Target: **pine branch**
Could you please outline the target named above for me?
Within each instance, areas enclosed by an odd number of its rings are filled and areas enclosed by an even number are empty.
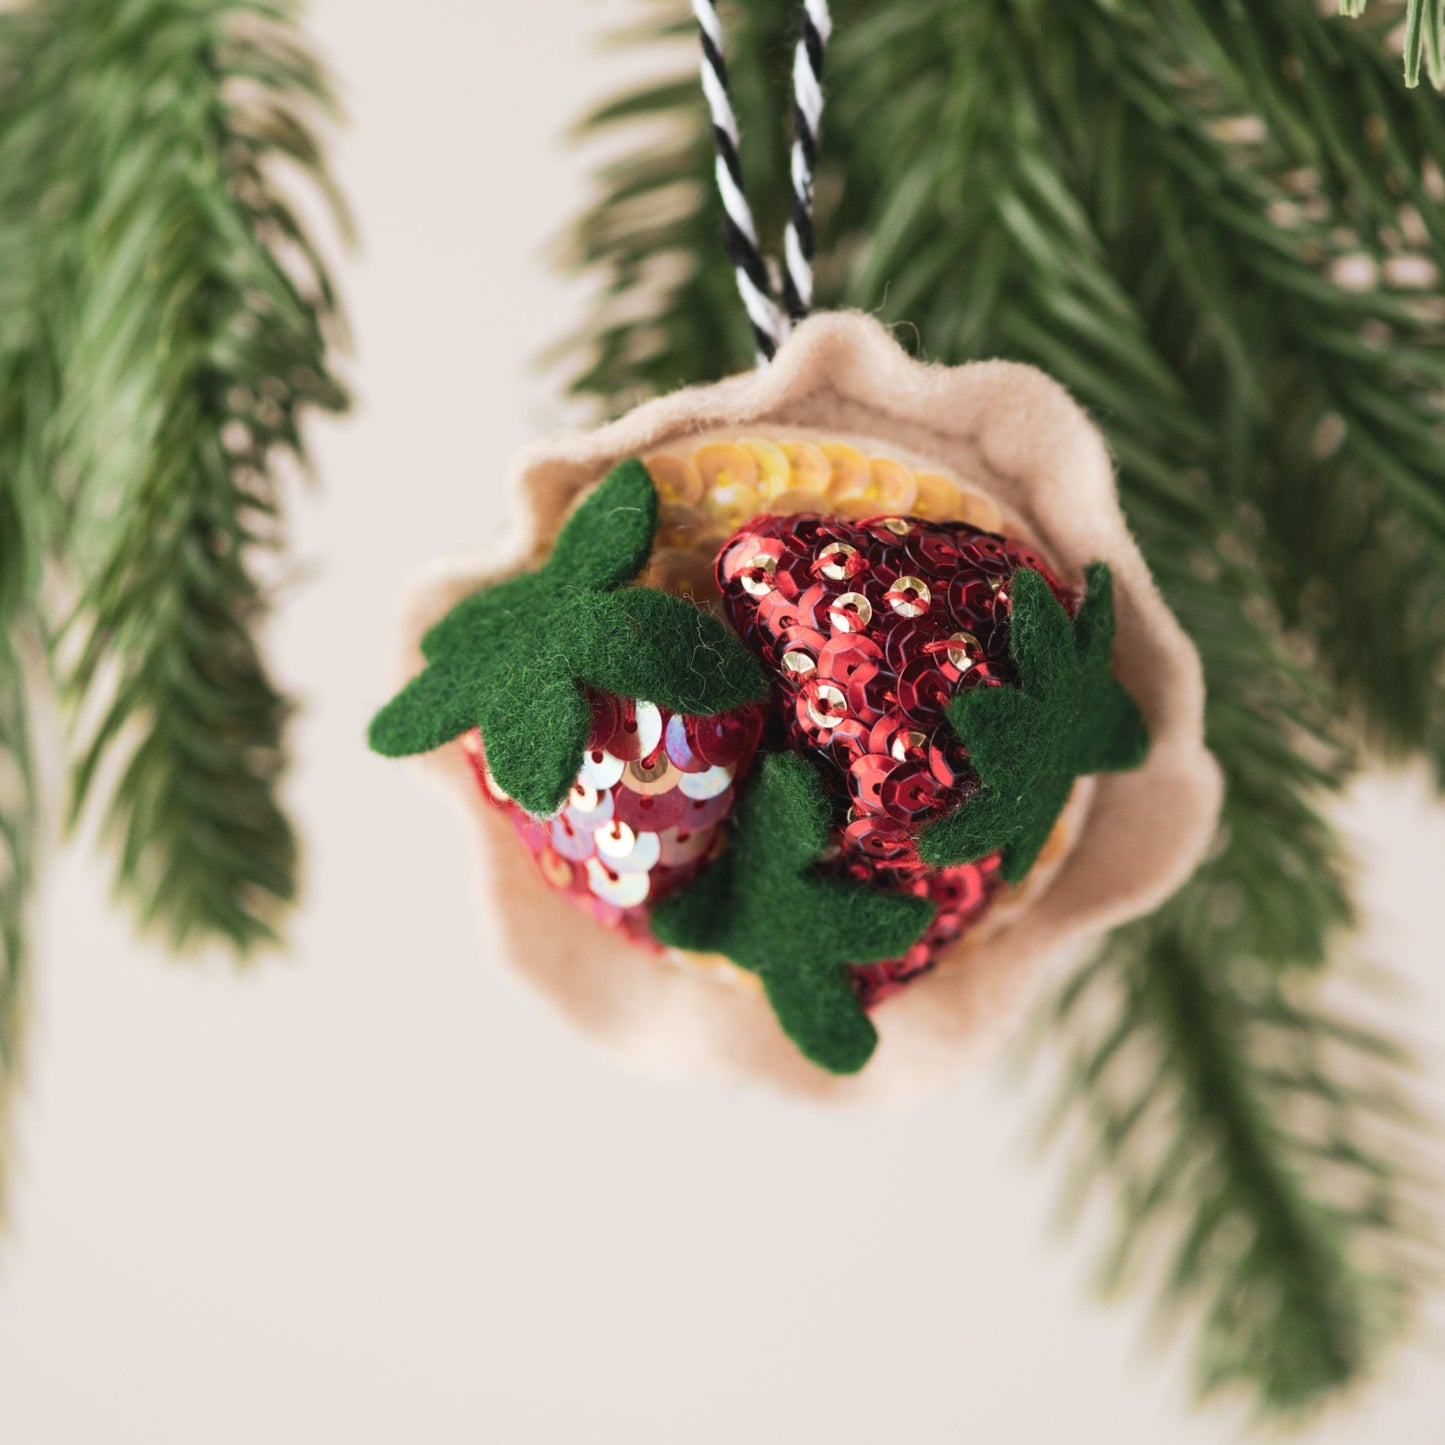
[[[1315,177],[1281,175],[1279,146],[1251,149],[1234,54],[1249,55],[1282,12],[1298,25],[1306,0],[1269,7],[1110,4],[1042,7],[1027,0],[838,6],[820,198],[824,304],[845,300],[916,328],[921,350],[942,361],[1003,353],[1046,366],[1096,412],[1119,458],[1125,506],[1157,578],[1200,650],[1209,683],[1208,735],[1228,778],[1218,855],[1165,912],[1110,941],[1087,976],[1115,1000],[1102,1037],[1143,1041],[1160,1071],[1120,1108],[1123,1119],[1158,1110],[1163,1152],[1101,1137],[1096,1156],[1123,1189],[1122,1237],[1149,1218],[1180,1261],[1161,1296],[1199,1321],[1201,1387],[1248,1385],[1271,1413],[1304,1408],[1363,1374],[1407,1314],[1417,1274],[1378,1242],[1414,1238],[1398,1211],[1408,1152],[1349,1083],[1356,1060],[1331,1046],[1311,995],[1352,915],[1339,844],[1320,809],[1354,769],[1351,716],[1398,750],[1439,752],[1441,707],[1428,677],[1440,656],[1437,459],[1432,449],[1433,313],[1387,288],[1352,293],[1333,273],[1340,216],[1371,246],[1394,247],[1400,200],[1380,197],[1380,166],[1364,173],[1346,137],[1331,136]],[[746,362],[715,308],[732,306],[720,253],[695,212],[628,209],[634,196],[708,194],[701,107],[682,76],[593,120],[606,128],[645,113],[666,137],[613,167],[570,259],[605,278],[602,316],[573,345],[586,359],[577,388],[615,407],[647,387],[719,375]],[[1424,177],[1420,140],[1435,124],[1408,96],[1390,113],[1391,177]],[[778,46],[776,7],[743,6],[733,30],[741,55]],[[1302,1097],[1331,1100],[1331,1143],[1307,1149],[1290,1117]],[[1356,28],[1341,90],[1366,95],[1383,52]],[[1098,1112],[1108,1056],[1084,1034],[1076,1097]],[[1336,1203],[1337,1154],[1377,1184],[1370,1210]],[[740,106],[753,148],[783,153],[773,103]],[[1282,1038],[1311,1088],[1286,1087],[1275,1066]],[[1231,55],[1195,22],[1216,10],[1229,17]],[[662,246],[688,285],[660,282],[647,261]],[[774,216],[781,197],[763,176],[758,209]],[[682,20],[681,5],[660,6],[659,38]],[[1321,439],[1344,430],[1346,443],[1322,458]],[[1379,667],[1358,657],[1362,638],[1381,650]]]
[[[344,399],[327,366],[338,318],[327,272],[276,176],[328,191],[310,119],[331,104],[319,71],[287,29],[290,7],[253,0],[50,0],[40,8],[54,27],[35,101],[56,119],[46,172],[28,176],[35,193],[52,196],[47,225],[59,252],[75,257],[71,289],[46,298],[62,371],[62,402],[54,421],[51,480],[68,498],[67,558],[82,587],[70,627],[66,696],[89,724],[73,782],[76,812],[113,771],[106,832],[118,849],[118,884],[146,924],[162,928],[177,947],[219,938],[242,951],[268,939],[295,886],[296,842],[278,797],[288,705],[268,676],[256,636],[268,607],[253,555],[276,541],[282,459],[305,460],[299,420],[308,407],[339,408]]]
[[[1192,1309],[1200,1319],[1197,1377],[1204,1392],[1243,1384],[1257,1393],[1262,1414],[1280,1416],[1309,1409],[1359,1378],[1372,1365],[1379,1341],[1397,1333],[1410,1309],[1413,1282],[1430,1259],[1426,1214],[1434,1185],[1406,1152],[1388,1165],[1360,1146],[1362,1122],[1382,1138],[1409,1131],[1410,1063],[1391,1042],[1343,1020],[1279,979],[1270,964],[1236,953],[1237,930],[1207,905],[1211,889],[1195,887],[1147,921],[1120,932],[1060,997],[1051,1021],[1073,1044],[1058,1090],[1052,1132],[1071,1121],[1083,1139],[1069,1202],[1073,1208],[1103,1182],[1116,1200],[1117,1242],[1100,1275],[1109,1292],[1152,1279],[1169,1315]],[[1234,864],[1225,854],[1209,868],[1229,888]]]
[[[16,160],[17,165],[0,164],[0,1215],[4,1215],[10,1096],[18,1085],[24,1060],[30,964],[29,914],[40,849],[40,799],[30,735],[27,654],[39,651],[38,604],[43,563],[57,521],[45,487],[42,440],[29,418],[53,413],[56,381],[51,349],[33,303],[48,282],[52,258],[38,245],[32,220],[36,198],[22,182],[44,158],[47,128],[35,122],[33,81],[37,51],[46,33],[28,14],[0,14],[0,159]]]
[[[1165,230],[1178,268],[1191,282],[1196,373],[1220,375],[1215,387],[1251,434],[1239,468],[1267,525],[1266,554],[1276,601],[1376,746],[1392,757],[1424,753],[1445,775],[1445,569],[1440,560],[1440,518],[1445,515],[1445,444],[1439,401],[1444,330],[1439,266],[1445,261],[1445,200],[1428,177],[1445,142],[1445,118],[1436,96],[1404,95],[1380,73],[1387,57],[1368,37],[1293,0],[1243,18],[1231,8],[1171,0],[1155,5],[1182,54],[1204,45],[1220,62],[1213,82],[1190,89],[1198,117],[1170,140],[1193,151],[1189,230],[1177,223]],[[1246,51],[1240,32],[1257,23],[1266,44],[1302,62],[1271,69],[1234,61]],[[1220,134],[1249,132],[1252,109],[1257,139],[1224,143]],[[1212,277],[1190,258],[1211,257]],[[1308,77],[1332,76],[1328,92]]]

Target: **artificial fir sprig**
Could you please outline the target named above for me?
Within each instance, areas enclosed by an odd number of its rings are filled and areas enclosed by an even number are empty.
[[[1171,263],[1189,284],[1172,327],[1202,343],[1192,358],[1196,376],[1228,379],[1217,391],[1249,451],[1230,461],[1237,501],[1266,523],[1259,544],[1276,605],[1360,722],[1370,742],[1390,756],[1425,755],[1445,775],[1445,567],[1441,566],[1439,521],[1445,490],[1445,453],[1438,436],[1437,403],[1445,341],[1437,261],[1445,252],[1445,192],[1428,180],[1445,150],[1445,110],[1434,95],[1402,93],[1371,27],[1343,26],[1303,3],[1254,8],[1247,14],[1190,0],[1169,0],[1167,32],[1183,52],[1203,45],[1216,60],[1212,85],[1190,95],[1200,113],[1169,142],[1172,184],[1183,194],[1168,206]],[[1139,77],[1140,116],[1168,91],[1169,73],[1135,46],[1128,62]],[[1298,65],[1238,66],[1242,32],[1251,27]],[[1253,136],[1230,122],[1242,111],[1270,117],[1268,129]]]
[[[327,368],[336,321],[329,281],[273,174],[282,163],[321,178],[309,115],[331,103],[317,71],[278,24],[288,11],[264,1],[50,0],[59,22],[46,59],[63,89],[51,98],[62,111],[49,181],[58,200],[50,225],[76,247],[75,292],[56,342],[62,380],[51,467],[74,486],[66,550],[79,585],[63,682],[72,706],[90,721],[74,772],[74,812],[94,793],[101,764],[114,757],[119,767],[106,816],[121,890],[177,947],[219,938],[243,950],[268,939],[295,888],[296,843],[278,796],[289,704],[269,678],[256,638],[268,605],[251,554],[275,539],[281,457],[302,458],[299,420],[307,407],[338,408],[344,398]]]
[[[1423,62],[1431,84],[1438,89],[1445,88],[1445,4],[1440,0],[1406,0],[1403,43],[1405,82],[1410,87],[1418,86]],[[1339,0],[1341,14],[1356,19],[1365,14],[1368,0]]]
[[[0,166],[0,1215],[5,1210],[9,1101],[22,1069],[29,986],[29,914],[40,849],[41,803],[31,735],[30,679],[43,667],[38,603],[44,562],[58,523],[58,507],[45,475],[43,419],[54,413],[56,376],[46,322],[37,304],[51,283],[57,258],[41,244],[32,221],[35,196],[26,185],[43,163],[50,133],[37,104],[37,83],[44,81],[38,58],[50,27],[24,11],[0,13],[0,156],[9,162]]]
[[[270,939],[295,888],[296,842],[278,796],[289,704],[269,678],[256,637],[269,605],[254,559],[278,540],[281,473],[305,456],[299,425],[306,408],[337,409],[345,400],[329,369],[339,323],[327,273],[288,197],[298,186],[331,194],[310,126],[332,103],[322,74],[293,33],[291,5],[262,0],[36,0],[0,17],[0,680],[0,1092],[16,1067],[26,888],[34,874],[36,803],[25,744],[20,644],[34,653],[31,678],[56,673],[74,730],[73,810],[106,792],[106,834],[117,850],[117,885],[142,920],[180,946],[220,942],[242,952]]]
[[[1237,959],[1227,972],[1216,961],[1240,942],[1211,900],[1234,886],[1232,859],[1208,862],[1201,884],[1181,893],[1156,915],[1124,929],[1069,983],[1040,1021],[1068,1045],[1045,1137],[1056,1143],[1071,1133],[1075,1153],[1064,1205],[1071,1216],[1097,1191],[1113,1199],[1116,1242],[1101,1264],[1098,1283],[1110,1296],[1137,1284],[1157,1290],[1164,1320],[1197,1317],[1196,1377],[1202,1391],[1245,1388],[1264,1417],[1297,1416],[1360,1380],[1410,1316],[1416,1291],[1435,1271],[1433,1211],[1439,1185],[1407,1143],[1387,1162],[1364,1142],[1370,1134],[1410,1140],[1421,1123],[1401,1085],[1412,1066],[1397,1044],[1279,975],[1266,959]],[[1352,990],[1345,1008],[1364,998]]]
[[[1408,1254],[1418,1237],[1399,1130],[1379,1128],[1379,1089],[1357,1089],[1355,1075],[1373,1069],[1403,1088],[1399,1054],[1360,1033],[1328,1026],[1311,994],[1352,916],[1340,846],[1321,808],[1353,771],[1356,737],[1439,760],[1445,755],[1445,578],[1439,549],[1444,450],[1435,439],[1440,281],[1418,262],[1445,256],[1439,201],[1429,182],[1438,99],[1401,88],[1375,23],[1322,18],[1313,0],[1225,7],[1192,0],[866,4],[836,0],[828,130],[820,179],[821,301],[881,311],[933,361],[1004,355],[1044,365],[1095,411],[1119,459],[1124,504],[1156,578],[1199,648],[1209,686],[1208,736],[1228,779],[1224,821],[1211,864],[1160,915],[1108,940],[1088,974],[1090,998],[1112,1003],[1097,1034],[1088,1008],[1060,1007],[1062,1037],[1080,1061],[1061,1086],[1069,1109],[1095,1123],[1085,1150],[1118,1197],[1120,1240],[1144,1234],[1175,1257],[1160,1296],[1197,1323],[1200,1387],[1247,1387],[1271,1414],[1307,1409],[1363,1375],[1407,1315],[1419,1276]],[[577,389],[613,409],[638,395],[746,367],[749,341],[717,255],[703,111],[682,77],[633,94],[591,117],[589,130],[665,121],[664,139],[612,163],[596,206],[573,233],[570,260],[604,280],[597,316],[576,342]],[[779,230],[788,192],[772,161],[787,152],[770,104],[740,92],[746,162],[762,230]],[[785,9],[748,2],[730,31],[745,76],[789,48]],[[660,0],[655,37],[664,43],[685,20],[679,0]],[[1303,1135],[1294,1121],[1306,1107],[1329,1112],[1328,1137]],[[1125,1053],[1153,1058],[1152,1072],[1112,1067]],[[1358,258],[1375,268],[1376,284],[1358,284]]]

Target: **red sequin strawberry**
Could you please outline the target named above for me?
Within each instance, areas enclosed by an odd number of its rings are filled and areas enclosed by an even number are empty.
[[[978,792],[981,783],[944,711],[958,693],[1016,681],[1009,648],[1010,578],[1021,568],[1041,573],[1062,603],[1068,599],[1038,553],[1022,543],[961,524],[888,516],[857,522],[814,515],[764,515],[737,531],[719,554],[717,573],[729,622],[773,675],[776,706],[792,746],[821,767],[833,793],[847,805],[830,870],[841,876],[930,899],[939,909],[933,924],[902,958],[856,969],[853,980],[869,1006],[931,966],[940,951],[984,912],[1002,884],[998,855],[945,868],[928,868],[918,854],[921,828],[956,810]]]

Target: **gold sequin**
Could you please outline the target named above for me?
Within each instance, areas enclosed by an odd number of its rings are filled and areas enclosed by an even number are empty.
[[[757,469],[756,489],[762,502],[770,502],[787,491],[794,484],[789,459],[780,446],[769,441],[751,438],[740,443],[753,456]]]
[[[871,604],[861,593],[850,592],[839,595],[829,606],[829,616],[835,628],[841,632],[855,632],[867,627],[872,618],[873,612]]]
[[[978,655],[982,655],[982,646],[977,637],[967,631],[960,631],[952,635],[946,655],[950,664],[962,671],[966,671],[974,665]]]
[[[654,796],[668,791],[677,784],[677,771],[665,753],[660,753],[652,763],[636,760],[628,762],[621,782],[629,791],[645,796]]]
[[[793,487],[776,498],[769,505],[767,510],[772,513],[784,516],[806,513],[827,514],[831,509],[822,491],[817,490]]]
[[[705,485],[697,467],[691,460],[670,455],[657,455],[646,459],[645,464],[662,501],[678,503],[692,508],[703,500]]]
[[[917,482],[911,470],[898,461],[884,457],[873,457],[870,462],[870,492],[879,502],[881,511],[908,513],[913,511],[918,493]]]
[[[740,575],[741,585],[746,592],[755,597],[762,597],[771,593],[775,586],[774,577],[777,565],[776,559],[766,554],[760,554],[749,561]]]
[[[647,584],[716,609],[720,597],[713,572],[716,554],[738,528],[761,513],[787,516],[805,513],[832,515],[850,521],[873,520],[902,539],[910,534],[904,517],[915,516],[934,521],[960,521],[987,531],[1003,531],[1003,512],[991,499],[936,472],[918,471],[891,456],[871,456],[842,441],[813,442],[750,436],[736,440],[706,442],[687,453],[684,443],[645,459],[660,497],[658,544],[645,578]],[[751,563],[742,585],[755,598],[775,591],[773,558],[760,558]],[[929,601],[924,594],[889,595],[888,605],[905,617],[916,617]],[[842,561],[851,549],[842,546],[825,549],[826,556],[840,559],[819,568],[817,575],[834,582],[848,579]]]
[[[844,580],[849,574],[849,559],[857,556],[857,549],[847,543],[835,542],[824,547],[818,554],[819,569],[823,576],[833,580]]]
[[[838,688],[830,684],[820,684],[808,706],[809,715],[814,724],[821,729],[831,730],[837,726],[845,714],[847,703],[845,694]]]
[[[840,443],[825,443],[819,448],[830,464],[831,475],[827,490],[829,499],[835,502],[866,495],[871,478],[869,460],[854,447]]]
[[[711,443],[700,448],[692,458],[706,488],[702,506],[711,520],[730,525],[737,525],[730,520],[741,513],[746,516],[756,514],[759,498],[757,487],[759,472],[757,460],[747,448],[735,443]]]
[[[832,471],[831,464],[821,449],[812,443],[784,443],[781,448],[790,465],[793,486],[821,495],[826,492]]]
[[[898,578],[886,595],[886,600],[893,611],[900,616],[911,618],[919,616],[928,610],[931,602],[931,590],[923,580],[914,576],[904,576]]]
[[[984,531],[1001,532],[1004,528],[1003,512],[998,505],[990,499],[975,491],[965,491],[960,494],[960,498],[956,513],[956,519]]]
[[[938,474],[922,472],[916,475],[917,498],[915,504],[915,513],[927,520],[944,521],[957,519],[960,496],[959,488],[951,480]]]
[[[899,761],[907,761],[910,751],[916,753],[924,747],[927,741],[925,734],[917,731],[899,732],[892,745],[891,752],[893,757]]]

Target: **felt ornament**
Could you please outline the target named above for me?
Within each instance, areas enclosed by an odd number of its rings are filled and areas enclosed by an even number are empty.
[[[517,467],[533,522],[524,565],[462,563],[420,596],[412,639],[428,665],[375,724],[383,751],[413,752],[452,736],[434,755],[482,824],[495,909],[513,965],[579,1026],[646,1068],[749,1076],[815,1096],[854,1099],[925,1093],[1006,1033],[1047,957],[1157,905],[1196,865],[1215,824],[1221,782],[1202,740],[1203,691],[1196,655],[1155,589],[1120,513],[1108,457],[1090,421],[1058,386],[1033,368],[995,361],[948,369],[914,362],[873,318],[831,312],[798,323],[764,370],[666,396],[593,433],[534,446]],[[556,888],[583,908],[556,907]]]
[[[462,585],[426,618],[422,669],[372,723],[372,746],[393,757],[456,746],[484,816],[511,826],[493,861],[516,960],[575,1018],[630,1052],[673,1067],[737,1069],[818,1093],[889,1093],[931,1084],[1013,1011],[1025,984],[1051,949],[1158,903],[1199,858],[1218,808],[1219,778],[1203,746],[1198,660],[1160,600],[1125,528],[1099,437],[1061,391],[1032,369],[995,364],[942,371],[911,362],[874,321],[842,314],[811,319],[812,197],[830,16],[826,0],[802,0],[794,68],[792,197],[779,298],[746,200],[720,22],[711,0],[694,0],[728,250],[757,344],[760,372],[656,401],[596,434],[536,449],[521,467],[538,532],[527,568]],[[578,906],[573,915],[549,906],[548,887]]]

